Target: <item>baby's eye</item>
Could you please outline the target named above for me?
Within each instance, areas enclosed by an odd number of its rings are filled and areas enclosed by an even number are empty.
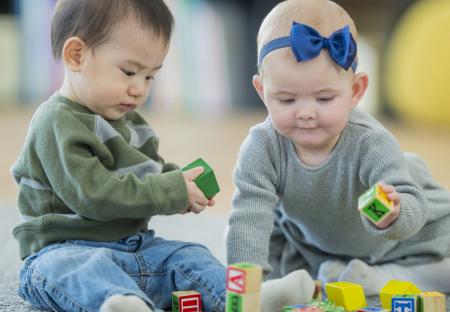
[[[287,98],[289,99],[279,99],[280,103],[285,104],[290,104],[294,102],[296,100],[292,98]]]
[[[334,98],[334,96],[329,96],[331,97],[320,97],[317,99],[319,103],[320,102],[324,103],[332,101]]]
[[[152,76],[146,76],[145,79],[148,80],[154,80],[154,77]]]
[[[124,74],[128,76],[134,76],[135,74],[135,72],[129,71],[125,69],[121,69]]]

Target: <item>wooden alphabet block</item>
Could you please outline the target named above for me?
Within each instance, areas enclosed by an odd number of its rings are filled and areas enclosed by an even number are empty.
[[[360,212],[364,214],[367,218],[375,224],[378,224],[387,217],[392,210],[393,206],[393,202],[387,198],[386,194],[382,191],[380,185],[376,184],[359,197],[358,202],[358,208]]]
[[[443,294],[439,292],[434,291],[431,291],[427,292],[423,292],[419,294],[418,303],[418,311],[421,312],[445,312],[446,310],[446,296]]]
[[[394,295],[392,298],[392,311],[395,312],[417,312],[417,305],[418,299],[417,295]]]
[[[238,293],[244,293],[259,292],[261,286],[262,280],[262,268],[259,266],[247,263],[239,263],[228,266],[227,273],[227,284],[226,286],[227,290],[232,291]]]
[[[202,158],[200,158],[189,164],[180,170],[184,171],[198,167],[204,167],[204,172],[197,177],[194,181],[200,190],[204,193],[205,197],[209,199],[213,197],[217,193],[221,190],[220,189],[213,170]]]
[[[417,295],[421,293],[421,290],[417,286],[410,282],[407,281],[391,280],[380,290],[380,300],[383,308],[391,310],[392,298],[395,295],[405,295],[409,294],[413,295]]]
[[[227,291],[226,306],[226,312],[258,312],[261,310],[260,301],[260,289],[262,281],[262,270],[261,266],[245,263],[239,263],[228,266],[227,270],[226,287]]]
[[[225,312],[261,312],[260,297],[260,292],[247,293],[241,294],[230,291],[227,291],[226,303],[226,307]]]
[[[172,293],[172,312],[202,312],[202,305],[201,294],[195,291],[177,291]]]
[[[346,311],[347,310],[357,310],[366,306],[366,300],[362,286],[360,285],[348,282],[335,282],[331,283],[327,283],[325,286],[325,291],[327,295],[329,301],[334,302],[338,306],[344,307]]]

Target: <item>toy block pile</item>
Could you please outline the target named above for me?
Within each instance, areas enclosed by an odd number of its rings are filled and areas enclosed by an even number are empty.
[[[381,312],[385,311],[400,312],[445,312],[446,306],[446,298],[444,294],[435,291],[423,292],[412,283],[406,281],[390,280],[382,289],[380,293],[380,300],[383,308],[375,307],[367,307],[364,292],[361,285],[348,282],[335,282],[326,284],[324,289],[328,300],[322,301],[316,299],[306,305],[285,306],[281,312],[306,311],[340,312],[347,311],[370,312]]]
[[[423,292],[412,283],[404,281],[390,280],[383,288],[380,293],[380,299],[384,308],[389,309],[395,312],[444,312],[446,308],[446,298],[444,294],[434,291]]]
[[[429,291],[423,292],[411,282],[395,280],[390,280],[381,290],[379,295],[382,307],[368,307],[362,285],[343,281],[325,284],[325,296],[323,296],[321,282],[315,281],[316,288],[313,296],[313,300],[307,304],[290,305],[283,307],[282,312],[343,312],[347,311],[368,312],[446,312],[446,296],[438,291]],[[239,263],[228,266],[226,280],[226,305],[225,312],[261,312],[260,291],[262,280],[262,270],[260,266],[247,263]],[[172,293],[172,312],[202,312],[201,294],[195,291],[177,291]]]

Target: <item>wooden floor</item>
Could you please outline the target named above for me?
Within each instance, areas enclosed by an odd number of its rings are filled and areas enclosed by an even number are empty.
[[[251,112],[233,112],[212,120],[200,119],[187,115],[179,115],[175,116],[162,113],[148,113],[146,117],[160,137],[160,151],[165,160],[175,162],[182,166],[201,156],[213,167],[222,190],[216,197],[217,204],[213,209],[218,212],[227,212],[230,206],[231,196],[233,191],[232,172],[240,145],[248,132],[249,126],[265,119],[265,112],[261,111]],[[421,155],[428,163],[436,179],[450,190],[450,126],[403,125],[389,123],[385,123],[390,130],[396,135],[404,149]],[[0,140],[3,144],[0,161],[0,201],[14,201],[17,193],[17,189],[9,173],[9,169],[16,158],[24,141],[28,123],[32,115],[32,110],[21,108],[22,109],[0,111]]]

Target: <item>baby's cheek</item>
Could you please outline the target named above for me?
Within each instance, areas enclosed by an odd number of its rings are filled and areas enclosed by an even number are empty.
[[[125,90],[119,86],[113,86],[113,85],[103,89],[101,96],[107,101],[109,102],[114,101],[114,102],[118,100],[122,99],[127,95],[126,90]]]

